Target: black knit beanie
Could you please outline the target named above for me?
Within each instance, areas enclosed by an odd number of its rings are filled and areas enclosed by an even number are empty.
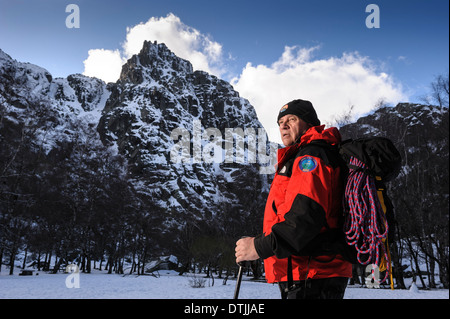
[[[277,120],[278,124],[279,119],[284,116],[288,114],[292,114],[296,115],[301,119],[312,126],[316,126],[320,125],[320,121],[317,116],[316,112],[311,102],[304,100],[298,99],[292,101],[285,105],[281,108]]]

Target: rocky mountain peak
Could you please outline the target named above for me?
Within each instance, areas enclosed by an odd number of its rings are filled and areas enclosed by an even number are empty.
[[[236,207],[244,207],[249,198],[254,198],[255,191],[262,195],[267,191],[267,175],[260,174],[260,165],[255,161],[243,158],[250,144],[254,145],[254,151],[260,144],[265,156],[266,147],[270,148],[265,131],[261,132],[262,126],[258,120],[254,109],[247,100],[241,98],[229,83],[203,71],[193,71],[191,63],[178,57],[164,45],[145,41],[140,53],[131,57],[123,67],[120,80],[111,87],[111,94],[106,104],[99,122],[98,131],[104,144],[116,145],[120,153],[126,155],[132,168],[147,192],[177,220],[184,214],[203,218],[206,210],[215,215],[223,203],[229,203]],[[183,146],[180,152],[185,155],[181,162],[174,160],[172,149]],[[241,158],[225,161],[224,156],[227,151],[234,152],[238,158],[242,153]],[[233,143],[230,131],[241,133],[240,137],[242,142]],[[232,150],[226,150],[224,145],[232,145]],[[233,190],[241,189],[238,194]],[[208,160],[214,158],[213,162]]]
[[[160,43],[148,41],[144,41],[143,47],[139,53],[139,54],[133,56],[123,65],[120,77],[120,81],[125,82],[130,82],[134,84],[141,84],[144,80],[151,81],[151,80],[158,81],[173,76],[177,73],[181,73],[187,75],[193,73],[192,65],[189,61],[179,58],[171,51],[167,47],[164,43]]]
[[[45,69],[29,64],[15,61],[0,50],[0,94],[1,114],[9,131],[20,130],[22,123],[31,123],[29,118],[37,119],[33,125],[34,142],[50,158],[50,154],[60,154],[58,158],[73,153],[75,144],[103,145],[107,152],[112,152],[125,159],[127,163],[122,169],[127,172],[128,181],[151,205],[143,211],[161,211],[160,217],[165,223],[159,227],[164,231],[171,227],[180,228],[189,221],[216,223],[218,228],[226,227],[219,220],[229,218],[228,214],[236,214],[237,222],[254,214],[260,219],[269,185],[271,170],[262,172],[260,167],[274,169],[268,161],[267,150],[273,150],[251,104],[240,96],[228,82],[202,71],[194,71],[190,62],[176,56],[165,44],[145,41],[140,52],[129,59],[123,66],[120,78],[116,83],[108,83],[79,74],[70,75],[66,78],[54,78]],[[91,151],[89,157],[94,161],[102,161],[101,155]],[[261,157],[266,161],[261,166]]]

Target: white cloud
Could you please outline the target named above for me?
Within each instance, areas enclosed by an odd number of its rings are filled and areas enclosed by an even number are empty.
[[[208,36],[201,33],[197,30],[182,23],[180,19],[173,14],[169,14],[165,17],[158,18],[152,17],[146,22],[127,28],[126,38],[122,45],[122,54],[118,50],[114,51],[102,49],[90,50],[88,58],[84,61],[85,67],[84,75],[95,76],[106,81],[115,81],[119,78],[122,64],[133,55],[139,53],[143,46],[143,41],[156,41],[159,43],[165,43],[170,50],[180,57],[188,60],[192,63],[194,70],[202,70],[215,75],[219,76],[223,73],[222,64],[222,45],[214,41]],[[117,64],[120,60],[120,66]]]
[[[131,28],[127,28],[127,33],[126,40],[123,46],[125,54],[128,58],[139,52],[142,47],[143,40],[154,40],[165,43],[169,48],[173,52],[180,57],[189,60],[193,65],[194,69],[201,70],[211,73],[217,74],[221,72],[217,64],[220,63],[222,55],[222,46],[197,30],[182,23],[179,17],[169,13],[166,18],[150,18],[146,23],[142,23]]]
[[[114,82],[118,80],[121,71],[122,65],[126,62],[124,58],[122,58],[118,50],[113,51],[111,50],[98,49],[88,50],[88,58],[83,62],[85,67],[83,74],[87,76],[96,77],[101,79],[106,82]]]
[[[281,57],[270,66],[262,65],[254,66],[248,63],[239,77],[232,80],[233,85],[240,95],[248,99],[255,108],[261,122],[267,131],[271,140],[280,142],[276,120],[279,109],[286,103],[297,98],[310,100],[314,106],[322,123],[332,123],[335,118],[348,110],[350,105],[354,105],[354,115],[359,116],[370,111],[382,98],[384,102],[394,103],[408,98],[402,93],[401,87],[395,85],[392,79],[388,74],[381,72],[377,73],[376,69],[368,58],[360,56],[357,52],[353,53],[345,53],[339,58],[333,57],[325,59],[313,59],[313,53],[320,47],[306,48],[301,48],[295,47],[286,47]]]

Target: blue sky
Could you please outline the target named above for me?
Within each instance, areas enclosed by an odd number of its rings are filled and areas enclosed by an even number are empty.
[[[55,77],[78,73],[101,77],[100,61],[108,61],[105,54],[116,57],[116,61],[125,61],[134,51],[125,49],[126,45],[134,45],[144,38],[166,42],[171,50],[185,58],[194,59],[194,52],[199,59],[194,65],[233,83],[236,89],[254,105],[260,117],[271,118],[283,104],[293,98],[307,98],[316,101],[322,117],[337,114],[353,103],[361,113],[367,112],[380,98],[392,104],[402,101],[417,102],[420,97],[426,94],[430,83],[436,75],[448,73],[449,47],[449,0],[371,0],[329,0],[317,1],[284,0],[272,1],[232,0],[224,1],[202,0],[126,1],[78,0],[0,0],[0,48],[18,61],[36,64],[45,68]],[[380,28],[366,28],[366,6],[372,3],[377,4],[380,10]],[[80,28],[67,28],[65,23],[67,15],[66,5],[77,4],[80,10]],[[178,38],[183,31],[185,37],[182,42]],[[262,105],[269,100],[274,106]],[[213,55],[210,51],[211,47],[217,49]],[[142,23],[142,31],[135,27]],[[262,113],[270,107],[272,112]],[[280,88],[276,83],[284,83]],[[364,93],[371,98],[363,98]],[[272,97],[266,96],[271,91]]]

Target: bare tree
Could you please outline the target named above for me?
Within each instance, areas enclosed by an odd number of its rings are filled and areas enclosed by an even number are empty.
[[[430,84],[431,92],[426,96],[420,99],[427,104],[438,105],[442,107],[449,107],[449,72],[446,76],[441,74],[436,76],[434,81]]]

